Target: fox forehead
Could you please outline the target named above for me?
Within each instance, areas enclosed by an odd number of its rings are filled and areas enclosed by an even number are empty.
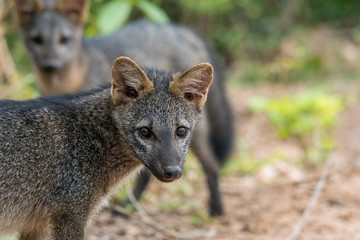
[[[192,121],[197,121],[199,116],[199,112],[189,104],[185,100],[174,95],[169,89],[170,82],[174,80],[173,78],[173,74],[171,73],[150,69],[152,70],[146,69],[145,71],[148,78],[154,85],[154,90],[152,94],[142,102],[143,103],[137,106],[143,109],[139,111],[144,119],[148,118],[152,116],[151,118],[156,118],[158,122],[168,123],[172,123],[179,122],[180,119],[183,119],[184,123],[183,124],[191,125]]]
[[[194,109],[188,106],[188,104],[183,100],[175,96],[174,96],[169,92],[156,93],[155,91],[150,96],[132,107],[137,109],[131,112],[138,113],[133,117],[137,118],[137,121],[143,123],[147,122],[147,125],[157,125],[161,124],[168,125],[175,125],[179,124],[186,125],[188,128],[192,122],[197,120],[199,113]]]
[[[61,14],[54,10],[50,9],[45,9],[40,13],[34,16],[32,27],[39,27],[40,30],[53,29],[57,29],[61,28],[65,30],[67,29],[70,31],[74,27],[70,20],[63,16]]]
[[[168,93],[169,85],[170,83],[173,79],[173,77],[171,73],[156,69],[146,68],[144,70],[149,80],[153,83],[154,87],[154,93],[157,94],[164,94]]]
[[[60,0],[41,0],[41,1],[44,5],[45,9],[55,9],[58,4],[59,4]]]

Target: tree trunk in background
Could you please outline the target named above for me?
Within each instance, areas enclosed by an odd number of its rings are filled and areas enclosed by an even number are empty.
[[[4,82],[8,79],[12,77],[16,72],[16,68],[12,57],[9,51],[5,37],[5,28],[4,23],[5,18],[9,13],[13,5],[13,1],[8,1],[0,0],[0,78],[1,82]]]
[[[279,21],[277,25],[277,32],[281,34],[285,32],[294,22],[296,18],[299,14],[303,8],[304,0],[286,0],[284,10],[279,18]]]

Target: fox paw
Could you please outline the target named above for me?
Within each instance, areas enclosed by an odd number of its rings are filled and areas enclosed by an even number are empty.
[[[211,217],[215,217],[224,215],[224,210],[222,205],[214,206],[215,205],[211,206],[210,205],[210,209],[209,213]]]

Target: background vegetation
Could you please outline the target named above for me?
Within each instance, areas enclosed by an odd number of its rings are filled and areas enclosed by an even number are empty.
[[[234,66],[239,67],[238,80],[250,83],[261,81],[285,82],[312,79],[320,73],[323,78],[338,72],[340,67],[333,68],[324,55],[321,49],[315,49],[318,47],[322,48],[326,46],[314,46],[312,35],[321,30],[325,31],[332,36],[325,36],[338,41],[346,41],[350,44],[358,44],[360,40],[359,20],[360,16],[357,11],[360,7],[360,2],[355,0],[312,1],[306,0],[206,0],[196,2],[188,0],[93,0],[90,3],[90,13],[85,33],[88,37],[106,34],[133,20],[144,17],[156,22],[166,22],[171,21],[192,27],[211,44],[228,67]],[[18,71],[22,74],[29,72],[29,65],[21,42],[18,35],[12,9],[13,1],[5,0],[0,4],[0,13],[1,23],[0,40],[5,38]],[[347,75],[356,77],[359,71],[351,66],[341,66],[346,69]],[[340,56],[347,53],[333,53],[336,58],[345,57],[348,64],[354,65],[354,57]],[[333,48],[337,46],[330,46],[334,52],[342,50]],[[13,69],[4,75],[8,78]],[[7,61],[7,69],[15,68],[10,66]]]

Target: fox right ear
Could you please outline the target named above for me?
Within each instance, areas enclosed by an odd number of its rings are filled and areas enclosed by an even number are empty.
[[[35,14],[40,11],[44,9],[44,5],[42,1],[40,0],[15,0],[15,4],[16,14],[20,25],[22,26],[26,25]]]
[[[112,82],[111,93],[113,101],[115,105],[135,99],[144,96],[149,93],[153,91],[154,87],[152,82],[148,78],[145,73],[134,61],[129,58],[125,57],[120,57],[115,60],[112,70]]]
[[[88,0],[60,0],[57,6],[58,11],[70,17],[70,19],[77,24],[82,24],[86,21],[87,15],[87,8]]]
[[[173,74],[173,80],[170,84],[169,88],[172,93],[180,97],[193,104],[196,108],[200,110],[204,105],[207,98],[208,91],[213,79],[213,67],[208,63],[201,63],[181,73]]]

